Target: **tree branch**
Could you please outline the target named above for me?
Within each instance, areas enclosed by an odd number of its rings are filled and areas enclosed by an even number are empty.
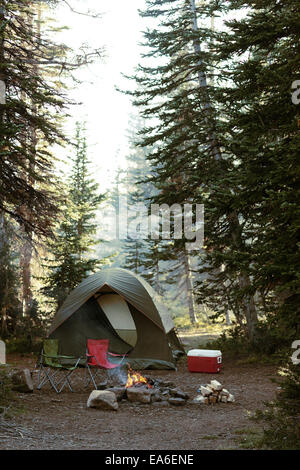
[[[70,3],[66,0],[63,0],[63,3],[68,6],[69,9],[74,13],[96,19],[102,18],[102,15],[99,13],[94,13],[90,11],[86,12],[80,12],[74,9]]]

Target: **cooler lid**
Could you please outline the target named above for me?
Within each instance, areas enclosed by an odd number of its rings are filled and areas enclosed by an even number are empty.
[[[187,356],[206,357],[217,357],[222,355],[221,351],[219,350],[213,350],[197,349],[193,349],[188,352]]]

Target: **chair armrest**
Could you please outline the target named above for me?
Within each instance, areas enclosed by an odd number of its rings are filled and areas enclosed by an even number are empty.
[[[128,355],[126,354],[122,354],[124,355],[120,354],[118,354],[109,352],[106,354],[112,355],[110,356],[123,357]]]
[[[43,353],[41,354],[45,357],[56,359],[61,359],[59,358],[66,359],[78,359],[78,356],[74,356],[58,355],[54,355],[56,356],[51,355],[47,355]]]

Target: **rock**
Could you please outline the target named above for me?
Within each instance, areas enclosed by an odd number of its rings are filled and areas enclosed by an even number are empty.
[[[141,387],[130,387],[128,388],[127,389],[127,397],[129,401],[134,402],[145,403],[150,403],[151,401],[151,396],[153,392],[152,390],[147,388]]]
[[[98,384],[97,385],[97,390],[105,390],[107,388],[108,382],[107,380],[102,382]]]
[[[118,409],[118,405],[116,395],[114,392],[105,390],[104,391],[100,390],[95,390],[93,391],[92,391],[88,399],[87,403],[87,407],[90,408],[97,408],[117,411]]]
[[[25,369],[23,370],[15,370],[13,371],[11,376],[12,384],[12,390],[17,391],[23,393],[32,393],[33,391],[33,383],[30,371],[29,369]]]
[[[174,389],[170,389],[170,395],[174,397],[181,398],[186,400],[190,397],[189,396],[187,393],[180,391],[182,390]]]
[[[151,401],[152,403],[157,402],[161,402],[162,400],[162,396],[157,392],[155,392],[151,394]]]
[[[234,395],[230,394],[229,395],[227,399],[227,402],[235,402],[235,398]]]
[[[171,405],[178,406],[182,406],[186,404],[186,400],[185,400],[181,398],[179,398],[171,397],[171,399],[170,397],[168,401]]]
[[[212,390],[210,388],[203,386],[201,386],[200,389],[201,394],[204,396],[208,396],[212,394]]]
[[[163,401],[155,402],[152,404],[155,406],[167,407],[171,405],[170,404],[168,401],[164,400]]]
[[[205,404],[207,399],[203,396],[201,395],[199,395],[193,399],[192,402],[194,404]]]
[[[221,383],[220,383],[216,380],[211,380],[210,385],[213,389],[213,390],[217,391],[221,391],[222,389],[223,388]]]
[[[170,382],[166,381],[159,380],[159,384],[161,388],[162,387],[170,388],[174,387],[174,383],[169,381]]]
[[[122,401],[120,400],[125,399],[127,398],[126,389],[125,387],[110,387],[112,388],[107,388],[106,391],[110,391],[116,394],[117,401]]]
[[[162,400],[164,401],[157,401],[153,403],[153,406],[159,406],[166,407],[170,406],[170,403],[166,400]]]

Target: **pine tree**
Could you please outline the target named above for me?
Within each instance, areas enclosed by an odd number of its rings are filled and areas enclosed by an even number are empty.
[[[2,214],[0,218],[0,257],[1,261],[0,268],[0,332],[1,338],[6,338],[11,334],[15,333],[18,316],[21,311],[21,305],[17,295],[19,283],[19,272],[17,264],[17,260],[18,254],[14,248],[16,241],[14,238],[14,234],[10,223],[4,215]]]
[[[147,158],[150,150],[142,148],[137,145],[138,134],[143,125],[144,121],[139,115],[131,117],[130,125],[127,133],[128,139],[131,145],[130,152],[126,157],[127,163],[126,174],[123,179],[123,184],[126,190],[128,206],[132,211],[141,204],[146,208],[148,217],[151,198],[156,191],[153,183],[148,180],[151,178],[152,170]],[[161,295],[162,289],[160,279],[159,252],[159,242],[151,239],[148,225],[146,234],[138,231],[144,229],[138,226],[141,221],[142,214],[134,214],[129,221],[129,225],[134,226],[136,233],[129,234],[122,246],[122,251],[126,254],[123,265],[137,274],[141,274],[156,290]]]
[[[194,259],[190,252],[186,249],[185,240],[175,240],[163,246],[161,249],[160,257],[167,262],[165,282],[175,287],[173,295],[173,300],[179,299],[181,304],[183,304],[187,309],[191,324],[193,325],[198,322],[196,302],[194,291],[194,275],[192,266]]]
[[[57,212],[57,196],[54,190],[53,157],[49,150],[49,145],[60,143],[64,139],[57,121],[57,112],[63,114],[68,101],[65,94],[48,79],[42,71],[42,64],[50,64],[50,57],[54,54],[62,55],[62,48],[52,43],[40,34],[39,28],[36,28],[36,14],[34,3],[21,0],[1,1],[0,77],[5,86],[5,103],[1,105],[0,139],[1,143],[0,192],[1,196],[0,209],[11,216],[30,234],[33,230],[40,235],[50,235],[54,216]],[[38,146],[36,140],[37,135],[43,143]]]
[[[297,127],[299,108],[291,100],[292,84],[299,73],[297,58],[300,54],[299,43],[299,13],[298,2],[291,0],[284,1],[265,0],[261,2],[221,2],[222,6],[242,9],[247,5],[248,9],[240,20],[231,20],[226,23],[230,31],[221,33],[216,46],[219,52],[219,59],[226,64],[231,60],[231,66],[226,68],[226,75],[231,84],[222,90],[221,107],[226,110],[227,124],[224,130],[227,134],[226,148],[235,155],[236,165],[227,181],[234,190],[232,201],[241,215],[246,249],[243,254],[236,253],[236,262],[247,265],[252,281],[262,300],[260,307],[263,313],[285,333],[283,341],[289,343],[299,329],[299,283],[298,274],[300,265],[299,242],[299,212],[298,208],[299,190],[297,183],[299,176],[299,161],[297,151],[299,147],[299,131]]]
[[[155,145],[148,158],[153,166],[153,180],[159,195],[151,200],[158,203],[165,203],[171,206],[175,202],[181,204],[192,202],[191,189],[199,193],[200,180],[198,167],[200,163],[199,148],[202,139],[202,147],[206,154],[205,158],[214,162],[218,153],[215,144],[215,138],[211,129],[212,121],[207,120],[212,111],[209,101],[206,76],[208,65],[200,47],[194,20],[193,2],[171,1],[147,1],[147,10],[141,13],[143,17],[159,18],[160,22],[159,27],[145,32],[146,45],[151,50],[145,57],[160,56],[165,60],[153,66],[139,67],[140,74],[134,77],[139,86],[138,90],[134,93],[137,106],[141,107],[143,116],[150,119],[150,125],[144,126],[142,144],[146,147]],[[177,272],[176,280],[183,283],[192,322],[196,320],[195,316],[194,297],[191,284],[189,258],[183,244],[176,244],[177,249],[172,245],[174,253],[172,253],[169,246],[164,254],[169,253],[170,265],[172,259],[177,258],[176,266],[170,267],[172,272]],[[157,117],[157,125],[153,124],[152,117]],[[209,37],[211,31],[207,30],[205,40]],[[199,129],[199,121],[205,129]],[[202,167],[205,168],[205,160]]]
[[[46,279],[46,285],[43,289],[44,294],[51,298],[56,308],[60,307],[70,291],[82,281],[89,273],[94,272],[103,262],[91,256],[96,246],[100,241],[96,239],[97,224],[95,220],[98,207],[105,198],[104,194],[99,194],[99,186],[92,178],[90,174],[87,145],[85,124],[76,123],[75,156],[71,158],[72,164],[71,172],[66,182],[67,191],[65,208],[63,208],[64,216],[57,230],[56,239],[51,246],[50,251],[54,260],[48,267],[50,272]]]
[[[198,296],[200,301],[209,295],[209,299],[219,312],[226,315],[230,308],[244,327],[250,341],[255,341],[259,313],[268,313],[261,299],[266,295],[267,284],[262,289],[254,275],[262,270],[254,261],[256,236],[264,233],[263,215],[260,221],[261,231],[257,223],[257,216],[250,220],[250,213],[260,212],[260,202],[255,197],[255,174],[249,179],[247,164],[249,153],[259,154],[263,147],[256,140],[256,131],[252,132],[261,116],[250,112],[248,121],[246,110],[257,107],[258,102],[265,100],[262,84],[254,82],[249,88],[248,82],[257,77],[255,66],[251,72],[252,53],[260,33],[268,35],[268,28],[260,29],[256,15],[255,34],[249,39],[248,20],[239,22],[233,19],[231,32],[212,30],[210,26],[198,26],[198,18],[208,25],[208,18],[238,7],[243,8],[248,2],[217,2],[209,1],[197,6],[194,1],[148,1],[146,10],[141,16],[160,19],[159,26],[145,33],[146,45],[150,50],[144,57],[160,57],[159,66],[141,66],[135,79],[140,89],[134,93],[136,105],[146,110],[142,114],[150,119],[150,124],[144,128],[142,145],[158,145],[150,157],[156,168],[155,183],[160,191],[159,200],[163,202],[191,202],[205,204],[205,227],[206,237],[204,262],[200,274],[209,269],[210,275],[210,289],[203,283],[198,284]],[[241,139],[243,125],[248,125],[246,140]],[[260,3],[253,2],[253,9],[268,8]],[[241,38],[237,42],[235,34],[240,28]],[[265,64],[267,55],[265,49],[261,56]],[[249,52],[242,63],[239,55]],[[176,191],[176,180],[180,189]],[[262,139],[267,138],[262,131]],[[257,252],[257,262],[261,256]],[[258,101],[252,98],[259,95]],[[280,7],[273,5],[280,12]],[[270,8],[269,15],[273,14]]]
[[[300,446],[300,430],[299,426],[300,410],[300,373],[299,364],[293,364],[287,360],[287,366],[277,371],[280,378],[277,382],[279,386],[277,390],[276,398],[272,402],[266,403],[266,409],[262,410],[257,410],[252,419],[259,422],[263,423],[263,432],[261,437],[257,443],[258,448],[288,450],[299,450]]]

